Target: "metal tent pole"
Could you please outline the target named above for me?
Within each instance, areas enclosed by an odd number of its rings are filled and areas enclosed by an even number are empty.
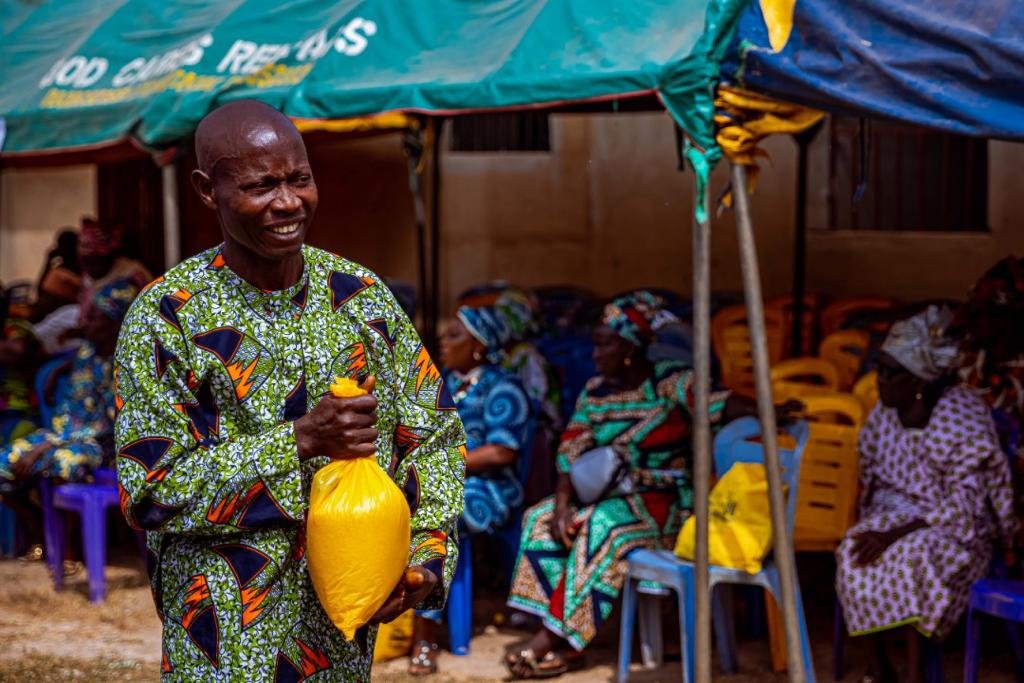
[[[441,118],[433,120],[433,136],[431,153],[432,171],[431,175],[430,232],[430,317],[425,333],[431,341],[437,340],[438,326],[441,317],[440,308],[440,245],[441,235],[440,216],[441,184],[442,180],[441,169],[441,142],[446,118]]]
[[[805,305],[806,283],[807,199],[808,149],[811,138],[805,135],[795,135],[798,148],[795,231],[794,241],[793,284],[793,318],[792,323],[793,355],[798,357],[803,354],[805,342],[811,342],[803,339],[803,319],[807,312]]]
[[[164,255],[165,267],[169,269],[179,263],[181,259],[181,243],[178,190],[177,181],[177,162],[173,160],[161,168],[163,204],[164,238]]]
[[[420,176],[420,162],[422,158],[423,148],[422,134],[420,130],[406,130],[404,137],[404,148],[407,159],[408,181],[413,201],[417,243],[418,275],[418,295],[420,319],[424,325],[428,324],[429,306],[427,302],[428,276],[427,270],[426,217],[425,199]],[[427,336],[427,343],[431,341]]]
[[[757,256],[747,191],[747,175],[745,166],[733,164],[731,168],[732,184],[744,290],[746,302],[758,407],[760,417],[774,541],[774,559],[780,575],[781,591],[781,606],[786,638],[789,678],[792,682],[803,683],[807,680],[800,640],[795,596],[796,577],[793,549],[786,522],[786,505],[780,474],[775,414],[770,383],[770,372],[765,329],[764,312]]]
[[[711,597],[709,588],[708,521],[711,451],[711,435],[709,409],[711,377],[710,346],[710,225],[707,187],[701,193],[695,181],[694,199],[693,248],[693,299],[695,384],[693,425],[694,461],[694,510],[696,526],[695,543],[695,583],[694,587],[695,621],[693,628],[695,643],[695,683],[709,683],[711,678]],[[704,212],[697,212],[698,202],[703,205]],[[705,220],[697,220],[696,215],[703,215]]]

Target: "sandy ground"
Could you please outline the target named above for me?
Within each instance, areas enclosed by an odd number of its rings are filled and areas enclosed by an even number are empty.
[[[45,568],[41,563],[26,564],[12,560],[0,560],[0,681],[158,681],[160,628],[140,566],[129,557],[115,561],[107,570],[109,599],[97,607],[88,602],[84,572],[68,581],[63,593],[54,592]],[[506,678],[500,659],[505,649],[526,638],[527,633],[488,624],[501,605],[497,599],[480,599],[475,617],[478,633],[468,657],[455,657],[444,651],[440,659],[441,674],[429,680],[434,683],[498,681]],[[828,567],[811,567],[800,567],[813,584],[822,587],[819,596],[804,586],[818,679],[831,680],[831,595],[817,574],[827,574]],[[740,675],[722,676],[715,661],[715,680],[730,683],[784,681],[786,676],[771,673],[766,639],[749,639],[740,634]],[[612,621],[587,654],[588,669],[559,678],[567,682],[614,681],[618,623]],[[997,627],[986,633],[986,641],[994,644],[993,652],[985,653],[981,680],[987,683],[1011,683],[1012,659],[1001,644],[1002,633]],[[681,680],[678,655],[657,671],[645,671],[635,662],[630,680],[645,683]],[[423,680],[406,676],[404,659],[376,665],[372,680],[381,682]],[[945,648],[946,681],[962,680],[963,651],[958,642]],[[847,646],[848,681],[854,681],[865,661],[861,642],[850,641]]]

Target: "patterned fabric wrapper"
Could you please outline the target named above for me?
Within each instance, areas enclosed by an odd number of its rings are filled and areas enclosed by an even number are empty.
[[[503,343],[524,341],[537,334],[539,328],[536,318],[534,306],[526,292],[517,288],[511,287],[501,294],[495,304],[495,308],[498,315],[502,320],[508,337]]]
[[[928,382],[937,380],[956,368],[959,360],[959,344],[947,335],[947,330],[954,317],[949,309],[930,306],[927,310],[906,320],[895,323],[882,347],[882,351],[886,353],[914,375]]]
[[[655,322],[661,312],[662,300],[649,292],[641,290],[614,300],[605,307],[601,323],[609,327],[625,340],[638,347],[645,348],[655,340],[656,334]]]
[[[79,242],[80,251],[100,256],[107,256],[120,250],[123,244],[124,232],[120,226],[112,225],[104,225],[92,218],[82,218]]]
[[[509,337],[509,331],[504,321],[492,307],[477,307],[461,306],[456,313],[458,318],[465,326],[471,335],[485,346],[488,359],[495,363],[500,360],[503,348]]]
[[[94,296],[91,305],[98,309],[111,320],[118,323],[123,319],[139,291],[133,283],[126,279],[122,279],[103,286]]]

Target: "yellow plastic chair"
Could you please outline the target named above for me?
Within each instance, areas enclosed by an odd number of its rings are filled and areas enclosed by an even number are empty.
[[[866,374],[862,377],[854,384],[852,392],[861,402],[866,414],[870,414],[878,402],[879,398],[877,379],[877,372],[873,371]]]
[[[819,357],[831,362],[839,372],[839,390],[844,391],[849,391],[855,382],[870,346],[870,336],[866,331],[858,330],[843,330],[833,333],[824,339],[819,349]]]
[[[852,394],[831,393],[801,398],[804,405],[802,417],[808,421],[810,433],[807,449],[801,467],[794,536],[794,550],[803,552],[834,551],[855,519],[858,478],[858,436],[867,413],[860,400]]]
[[[782,351],[783,357],[789,357],[794,355],[795,346],[792,334],[794,314],[794,299],[790,294],[766,300],[765,305],[766,310],[776,311],[782,319],[783,327],[783,342]],[[804,295],[804,304],[801,325],[802,351],[806,353],[811,352],[816,346],[816,339],[818,328],[818,317],[822,299],[821,295],[809,293]]]
[[[724,308],[716,314],[712,320],[712,345],[720,365],[722,382],[725,386],[742,395],[752,397],[756,394],[746,309],[743,304]],[[775,364],[781,359],[784,340],[783,321],[780,312],[765,310],[766,335],[770,363]]]
[[[896,304],[891,298],[872,296],[863,296],[838,299],[824,307],[820,316],[820,326],[821,334],[826,337],[837,331],[844,329],[847,320],[856,313],[871,311],[881,311],[893,309]]]
[[[828,360],[812,357],[803,357],[780,362],[772,367],[771,376],[773,396],[776,402],[839,391],[839,370]]]

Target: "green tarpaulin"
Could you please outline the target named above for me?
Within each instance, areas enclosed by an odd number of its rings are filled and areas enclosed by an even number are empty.
[[[721,56],[745,0],[429,0],[341,0],[0,0],[0,119],[7,131],[0,147],[5,154],[41,152],[108,144],[130,138],[150,149],[166,148],[189,135],[200,118],[218,103],[247,96],[264,100],[296,118],[331,119],[391,111],[447,113],[556,104],[656,92],[697,149],[716,155],[712,124],[712,94]]]

